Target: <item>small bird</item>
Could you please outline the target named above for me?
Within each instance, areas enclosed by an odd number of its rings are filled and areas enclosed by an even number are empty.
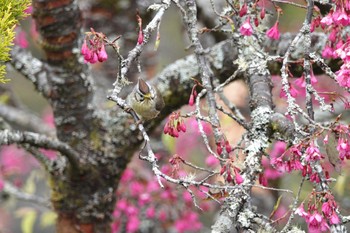
[[[134,88],[132,92],[128,95],[127,100],[128,105],[137,113],[141,120],[149,120],[154,118],[158,115],[165,104],[163,98],[161,94],[157,88],[149,84],[140,77],[137,84]]]

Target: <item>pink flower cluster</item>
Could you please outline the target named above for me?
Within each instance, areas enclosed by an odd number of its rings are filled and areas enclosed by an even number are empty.
[[[293,83],[289,83],[289,92],[291,96],[295,98],[297,97],[301,97],[305,96],[305,92],[306,84],[304,73],[300,78],[295,77],[296,79]],[[312,67],[310,70],[310,80],[312,85],[314,85],[318,83],[318,81],[316,77],[313,72]],[[280,97],[282,98],[286,98],[286,94],[282,88],[280,92]],[[292,77],[293,79],[293,74],[289,73],[290,77]]]
[[[319,161],[325,157],[320,153],[319,148],[315,146],[313,142],[308,143],[300,144],[292,146],[287,152],[278,157],[271,160],[271,163],[276,169],[289,172],[294,171],[301,171],[303,177],[308,176],[311,182],[319,183],[320,179],[318,173],[313,171],[312,167],[310,166],[310,162],[315,161]],[[326,178],[329,178],[329,173],[325,172]],[[305,164],[302,164],[301,160],[305,160]],[[301,152],[304,151],[304,154]]]
[[[281,141],[279,141],[274,144],[272,149],[270,153],[270,160],[268,158],[264,157],[262,159],[262,165],[264,169],[263,173],[259,174],[259,183],[264,186],[268,186],[268,180],[274,180],[284,175],[284,168],[282,172],[280,167],[279,170],[278,170],[271,166],[271,162],[269,161],[275,161],[275,159],[279,157],[285,153],[286,151],[286,143]]]
[[[85,62],[87,62],[93,64],[97,62],[97,61],[102,62],[106,61],[108,58],[108,56],[105,49],[105,41],[104,43],[105,35],[102,33],[95,32],[92,28],[91,32],[87,33],[87,35],[83,42],[82,48],[81,49],[81,53],[84,57]]]
[[[349,62],[350,58],[349,36],[343,38],[342,32],[344,28],[350,25],[350,4],[348,0],[344,1],[335,1],[335,8],[330,11],[326,16],[321,19],[320,17],[315,18],[312,23],[312,30],[320,26],[324,30],[329,33],[328,38],[328,42],[323,51],[322,56],[326,58],[339,58],[343,60],[343,64],[338,72],[336,72],[338,84],[345,87],[350,87],[349,72],[350,66]]]
[[[350,149],[349,134],[350,136],[349,126],[340,124],[335,128],[335,132],[337,132],[339,136],[338,143],[336,149],[338,150],[339,154],[339,158],[342,160],[346,159],[350,159]]]
[[[243,183],[244,179],[243,178],[240,174],[241,170],[233,164],[233,159],[229,159],[226,163],[227,164],[223,165],[220,171],[220,175],[224,176],[227,182],[231,183],[232,182],[239,185],[239,184]],[[233,170],[234,176],[232,173]]]
[[[157,229],[161,232],[168,232],[170,228],[175,228],[176,232],[199,232],[202,227],[199,217],[190,194],[185,190],[176,188],[175,186],[164,182],[165,187],[161,188],[158,183],[157,178],[150,174],[145,174],[145,171],[138,170],[138,173],[134,170],[127,168],[123,174],[117,195],[119,198],[116,203],[116,207],[113,214],[114,220],[112,227],[112,233],[123,232],[132,233],[139,232],[140,228],[150,233],[153,229]],[[208,211],[210,207],[208,202],[204,202],[199,204],[201,208]],[[162,172],[167,173],[171,170],[169,166],[162,167]],[[193,190],[194,194],[204,199],[203,193]]]
[[[260,22],[259,23],[259,18],[257,15],[253,16],[254,15],[248,15],[245,20],[239,29],[241,34],[245,36],[250,36],[253,34],[253,30],[254,30],[251,24],[251,16],[253,17],[253,21],[255,26],[258,27]],[[269,38],[277,40],[280,38],[280,33],[278,29],[278,23],[279,25],[278,18],[276,22],[266,33],[266,34]],[[239,14],[240,17],[247,15],[248,11],[248,6],[246,2],[244,2],[240,9]],[[265,17],[265,10],[264,1],[262,1],[260,13],[260,19],[264,19]],[[278,17],[279,16],[281,9],[277,8]],[[254,3],[253,8],[254,8],[258,5]],[[255,11],[253,12],[257,12],[259,11]]]
[[[179,134],[182,130],[182,132],[186,132],[186,126],[183,119],[180,114],[180,112],[174,112],[169,116],[168,121],[165,126],[163,132],[165,133],[163,134],[168,134],[173,137],[179,137]]]
[[[295,213],[304,218],[308,225],[309,231],[313,233],[320,232],[328,231],[330,227],[329,228],[328,222],[330,225],[339,224],[340,220],[336,212],[337,206],[333,196],[327,193],[324,195],[323,200],[326,200],[322,205],[320,214],[318,203],[321,203],[322,200],[317,201],[313,201],[311,197],[317,198],[315,193],[312,193],[308,205],[307,212],[304,208],[304,202],[296,209]]]
[[[216,143],[217,149],[216,148],[217,153],[220,157],[221,154],[222,156],[223,150],[224,147],[226,151],[228,154],[232,151],[232,148],[229,142],[226,138],[223,138],[222,140]]]
[[[172,171],[172,175],[173,177],[177,177],[179,173],[180,169],[180,164],[184,163],[184,159],[180,156],[177,154],[173,155],[169,160],[170,165],[171,164],[173,168]]]

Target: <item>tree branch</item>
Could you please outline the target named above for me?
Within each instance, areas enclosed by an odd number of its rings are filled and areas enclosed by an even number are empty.
[[[0,116],[2,117],[8,122],[26,130],[28,130],[42,134],[44,134],[51,137],[55,137],[55,130],[45,125],[41,119],[35,115],[20,109],[0,104]]]
[[[28,144],[35,147],[49,149],[58,151],[64,156],[66,156],[72,167],[73,171],[78,171],[80,166],[79,163],[79,154],[73,150],[70,146],[56,139],[53,139],[46,136],[35,133],[29,132],[22,132],[16,131],[2,130],[0,133],[0,145],[7,145],[15,143],[18,144]]]
[[[3,193],[7,193],[11,195],[20,200],[27,201],[41,205],[51,209],[52,207],[48,199],[43,198],[35,195],[22,192],[22,191],[8,182],[4,182],[4,186],[2,191]]]
[[[14,46],[11,52],[11,61],[9,62],[15,70],[19,72],[26,78],[33,83],[36,89],[46,97],[50,95],[51,91],[51,86],[48,81],[47,76],[45,73],[46,70],[43,62],[36,58],[32,56],[32,54],[27,50],[21,48],[17,46]]]

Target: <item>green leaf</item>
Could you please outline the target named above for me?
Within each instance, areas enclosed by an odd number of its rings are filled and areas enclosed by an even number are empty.
[[[50,211],[49,211],[47,212],[46,212],[41,215],[40,226],[44,228],[47,227],[54,225],[56,220],[57,216],[54,212]]]
[[[21,227],[22,233],[33,233],[33,230],[37,215],[36,211],[32,209],[27,209],[23,215],[21,223]]]
[[[345,189],[346,185],[346,176],[338,176],[334,187],[335,192],[340,196],[344,196]]]
[[[36,187],[35,180],[35,176],[36,176],[32,171],[29,176],[25,183],[23,190],[27,193],[31,194],[35,193]]]
[[[279,197],[277,201],[274,206],[272,213],[270,214],[270,218],[272,218],[274,214],[275,214],[277,210],[280,205],[282,197],[282,195],[280,196]]]
[[[163,134],[162,137],[163,144],[164,144],[167,149],[168,149],[170,153],[175,153],[175,145],[176,143],[175,138],[172,137],[168,135]]]

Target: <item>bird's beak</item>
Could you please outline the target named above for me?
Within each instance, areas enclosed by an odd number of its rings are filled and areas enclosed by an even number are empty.
[[[144,98],[150,100],[151,98],[151,93],[146,93],[148,94],[144,94]]]

